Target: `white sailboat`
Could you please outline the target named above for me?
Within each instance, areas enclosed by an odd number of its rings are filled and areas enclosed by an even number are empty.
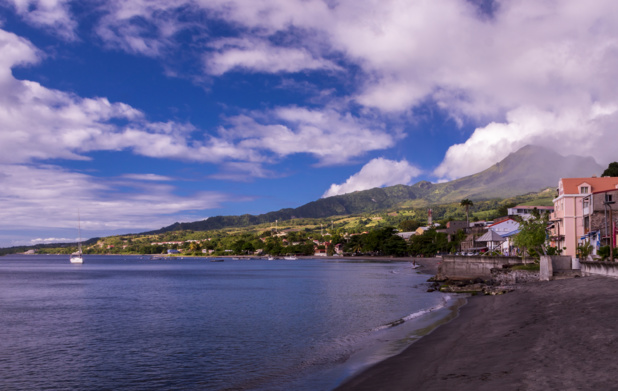
[[[79,213],[78,211],[78,227],[79,235],[78,248],[77,252],[72,253],[70,257],[70,263],[75,264],[83,264],[83,259],[81,241],[81,227]]]

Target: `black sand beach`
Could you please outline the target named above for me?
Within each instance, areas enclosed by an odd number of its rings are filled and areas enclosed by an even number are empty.
[[[506,295],[472,297],[453,321],[440,327],[399,354],[373,366],[340,386],[337,390],[475,390],[618,390],[618,298],[618,280],[604,277],[585,277],[527,284]]]

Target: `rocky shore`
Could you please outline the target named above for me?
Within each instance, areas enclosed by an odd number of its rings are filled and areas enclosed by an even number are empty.
[[[618,280],[605,277],[584,277],[518,284],[517,289],[505,295],[471,297],[456,319],[442,326],[412,345],[402,353],[377,364],[344,383],[336,390],[475,390],[603,390],[616,389],[615,374],[618,369],[618,334],[615,329],[618,316]]]

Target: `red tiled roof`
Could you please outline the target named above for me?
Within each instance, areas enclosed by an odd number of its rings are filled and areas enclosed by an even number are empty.
[[[618,177],[591,177],[587,178],[562,178],[561,180],[563,187],[563,194],[579,194],[579,190],[578,188],[581,184],[586,183],[592,188],[588,190],[590,193],[616,189],[618,185]]]

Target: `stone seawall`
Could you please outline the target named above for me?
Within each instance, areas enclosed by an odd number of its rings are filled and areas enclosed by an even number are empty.
[[[513,270],[508,270],[492,269],[492,278],[493,282],[499,285],[512,285],[522,283],[534,282],[539,281],[539,271]]]
[[[492,256],[444,256],[439,268],[437,278],[440,279],[463,280],[479,278],[488,279],[492,277],[491,269],[502,269],[504,265],[511,265],[523,263],[522,259],[518,257]],[[534,261],[529,259],[528,264]]]
[[[580,261],[581,269],[581,275],[586,276],[597,275],[618,278],[618,262],[612,262],[590,261]]]

